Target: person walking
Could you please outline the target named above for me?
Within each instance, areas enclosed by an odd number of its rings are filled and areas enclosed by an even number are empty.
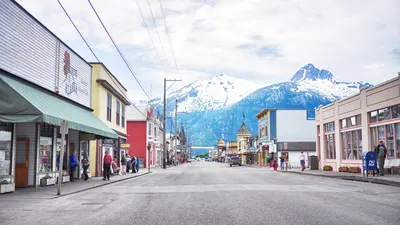
[[[281,156],[280,159],[280,166],[281,170],[284,170],[284,165],[285,161],[284,156]]]
[[[136,158],[136,171],[139,172],[140,159],[138,158]]]
[[[127,173],[126,172],[127,160],[125,156],[122,156],[121,162],[121,166],[122,166],[121,172],[123,175]]]
[[[107,150],[105,153],[105,155],[103,161],[103,180],[110,180],[111,166],[112,160],[113,160],[111,156]]]
[[[384,165],[387,152],[387,149],[384,144],[382,140],[379,140],[377,145],[374,150],[377,155],[378,163],[379,167],[378,172],[380,176],[384,176]]]
[[[78,165],[78,162],[76,156],[74,152],[73,151],[70,157],[70,181],[73,182],[74,182],[74,177],[77,165]]]
[[[90,165],[88,157],[86,153],[85,152],[81,161],[83,168],[84,180],[87,181],[89,179],[88,172],[87,172]]]
[[[301,153],[301,154],[299,158],[300,158],[300,162],[302,170],[303,172],[305,169],[305,156],[302,150]]]
[[[132,173],[136,173],[136,158],[134,154],[132,156],[131,163],[132,169]]]

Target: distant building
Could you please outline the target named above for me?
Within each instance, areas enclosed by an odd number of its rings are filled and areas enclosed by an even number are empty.
[[[246,164],[247,159],[247,155],[246,152],[249,146],[249,139],[251,136],[251,134],[248,129],[245,123],[243,122],[236,135],[237,137],[238,148],[238,152],[241,156],[242,164]]]

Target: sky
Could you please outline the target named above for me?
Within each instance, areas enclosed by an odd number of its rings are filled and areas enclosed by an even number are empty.
[[[102,63],[103,62],[128,90],[128,97],[134,101],[163,96],[163,78],[183,80],[174,84],[168,91],[172,92],[183,86],[198,80],[210,79],[222,73],[259,84],[277,83],[289,80],[298,69],[309,63],[320,69],[330,70],[338,81],[364,81],[376,84],[396,76],[400,69],[400,0],[319,0],[142,0],[90,0],[94,7],[145,90],[143,91],[116,50],[94,13],[88,1],[82,0],[60,0],[71,17]],[[96,61],[56,0],[16,0],[21,5],[79,54],[88,61]]]

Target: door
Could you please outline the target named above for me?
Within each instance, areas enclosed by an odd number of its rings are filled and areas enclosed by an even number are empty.
[[[16,187],[28,187],[28,183],[29,153],[29,139],[27,138],[17,138],[16,151],[16,155],[15,176],[15,183]]]

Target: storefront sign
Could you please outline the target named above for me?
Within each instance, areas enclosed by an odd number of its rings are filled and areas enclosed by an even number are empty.
[[[130,148],[130,143],[121,143],[120,146],[122,148]]]

